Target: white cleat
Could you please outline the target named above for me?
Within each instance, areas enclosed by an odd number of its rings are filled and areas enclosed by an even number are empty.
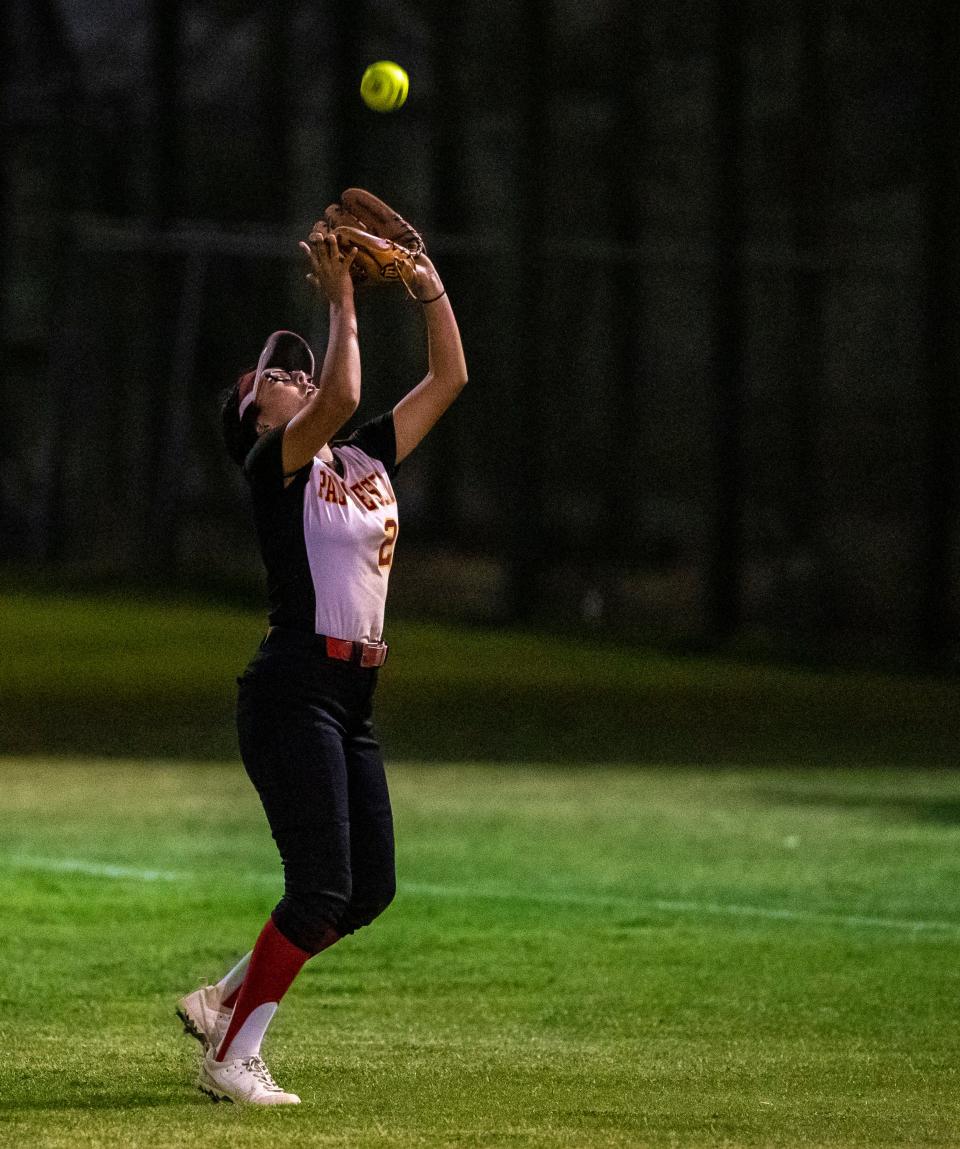
[[[185,1032],[199,1040],[206,1050],[216,1050],[226,1031],[232,1014],[232,1009],[223,1010],[220,1005],[221,995],[216,986],[203,986],[178,1000],[176,1012],[183,1024]]]
[[[199,1089],[216,1101],[226,1101],[262,1105],[273,1105],[300,1104],[300,1098],[295,1094],[285,1092],[276,1084],[263,1060],[258,1056],[217,1061],[212,1052],[208,1052],[202,1060],[197,1084]]]

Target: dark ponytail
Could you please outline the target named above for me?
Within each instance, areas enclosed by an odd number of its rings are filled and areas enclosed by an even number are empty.
[[[258,414],[256,404],[251,403],[247,408],[242,419],[239,415],[239,391],[242,380],[250,372],[243,372],[235,383],[223,393],[221,407],[222,432],[227,452],[238,466],[242,466],[257,439],[256,423]]]

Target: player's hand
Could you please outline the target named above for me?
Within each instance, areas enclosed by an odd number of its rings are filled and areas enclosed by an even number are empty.
[[[305,278],[332,304],[339,304],[353,298],[353,283],[350,273],[350,268],[356,256],[356,249],[345,255],[340,249],[336,237],[332,232],[328,232],[316,243],[299,242],[299,246],[309,260],[310,270]]]
[[[421,301],[433,299],[444,292],[443,284],[432,262],[427,255],[421,252],[415,258],[416,272],[412,289],[417,299]]]

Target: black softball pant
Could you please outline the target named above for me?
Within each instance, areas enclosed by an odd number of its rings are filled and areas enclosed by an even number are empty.
[[[322,649],[273,634],[265,638],[239,682],[237,722],[243,764],[259,795],[283,863],[285,880],[284,895],[272,913],[276,926],[292,943],[312,953],[323,947],[329,928],[343,936],[371,922],[390,904],[395,892],[394,840],[391,808],[382,757],[372,724],[372,702],[378,670],[328,658]]]

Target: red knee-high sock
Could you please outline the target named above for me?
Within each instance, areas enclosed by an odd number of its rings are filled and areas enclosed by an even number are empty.
[[[217,1051],[217,1060],[224,1060],[228,1053],[232,1058],[258,1055],[262,1038],[278,1004],[304,964],[312,954],[294,945],[276,928],[271,917],[263,927],[252,952],[250,963],[239,991],[229,1025]],[[330,929],[328,946],[340,936]]]

